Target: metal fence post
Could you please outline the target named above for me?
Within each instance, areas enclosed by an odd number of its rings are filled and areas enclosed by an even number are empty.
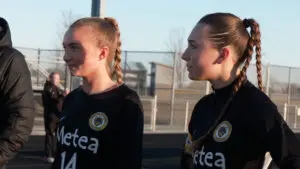
[[[126,84],[126,80],[127,66],[127,59],[128,61],[127,54],[129,52],[125,51],[124,54],[125,52],[124,59],[124,70],[123,68],[124,76],[124,81]]]
[[[185,116],[184,130],[186,133],[188,130],[188,121],[189,107],[189,100],[187,100],[186,103]]]
[[[291,67],[289,67],[288,81],[288,85],[287,98],[287,104],[290,104],[290,100],[291,90]]]
[[[287,109],[287,103],[284,103],[283,117],[286,122],[287,120],[287,111],[288,107]]]
[[[295,117],[294,122],[294,128],[297,128],[297,119],[298,113],[297,115],[298,111],[298,107],[299,106],[295,105],[295,114],[294,119]]]
[[[176,74],[176,63],[177,53],[174,53],[173,64],[173,68],[172,83],[171,99],[171,108],[170,119],[170,123],[171,127],[173,125],[174,111],[174,106],[175,94],[175,90]]]
[[[40,83],[39,75],[40,77],[40,72],[38,68],[36,71],[36,82],[38,87]],[[38,61],[37,59],[38,63],[37,63],[39,68],[40,64],[40,57],[41,51],[38,47],[38,52],[37,50],[38,54],[38,59],[37,57]]]
[[[151,127],[152,131],[155,131],[156,129],[156,122],[157,108],[157,95],[155,95],[152,101],[152,111],[151,115],[152,113],[151,122]]]
[[[267,63],[266,68],[266,78],[265,91],[266,95],[270,96],[270,92],[269,94],[270,90],[269,92],[270,86],[270,65],[271,64]]]
[[[205,94],[208,95],[210,91],[210,82],[208,81],[206,81],[206,90]]]

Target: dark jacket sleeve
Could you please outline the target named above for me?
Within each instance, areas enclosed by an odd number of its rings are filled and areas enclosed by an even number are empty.
[[[121,135],[120,137],[121,145],[119,146],[120,150],[119,150],[121,157],[120,156],[118,163],[118,167],[115,169],[141,169],[142,161],[143,138],[144,122],[143,108],[140,100],[137,94],[132,95],[126,99],[122,119]]]
[[[16,153],[24,144],[28,139],[33,127],[33,123],[35,114],[33,93],[31,81],[31,75],[24,57],[23,55],[16,53],[18,54],[14,54],[13,59],[8,66],[7,70],[1,82],[1,94],[3,98],[3,103],[5,112],[0,112],[7,115],[8,119],[4,121],[6,121],[5,127],[2,131],[0,135],[0,162],[5,161],[11,159]]]
[[[51,101],[51,95],[49,89],[50,91],[50,84],[49,86],[48,82],[46,82],[43,89],[42,94],[42,101],[44,109],[44,113],[45,111],[46,113],[49,108]]]
[[[273,106],[264,106],[266,107],[262,113],[265,114],[264,118],[264,122],[265,125],[261,127],[260,131],[262,131],[264,136],[266,151],[270,152],[272,158],[274,163],[281,169],[300,169],[300,141],[294,133],[288,126],[287,124],[279,113],[276,106],[272,105]]]
[[[49,82],[46,82],[46,83],[43,90],[42,94],[43,102],[44,112],[45,114],[43,115],[50,115],[50,113],[55,113],[53,114],[59,115],[60,109],[59,111],[59,107],[58,109],[60,103],[64,97],[63,92],[63,91]]]

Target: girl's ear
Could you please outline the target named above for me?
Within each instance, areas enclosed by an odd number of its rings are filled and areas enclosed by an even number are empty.
[[[99,52],[99,60],[102,60],[108,57],[109,53],[109,48],[105,46],[106,47],[102,47]]]
[[[225,47],[220,50],[220,55],[217,60],[216,63],[219,64],[220,64],[224,61],[229,57],[230,51],[228,47]]]

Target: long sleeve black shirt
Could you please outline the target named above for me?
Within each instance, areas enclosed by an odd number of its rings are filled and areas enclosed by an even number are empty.
[[[240,91],[234,97],[224,116],[213,131],[209,135],[201,147],[192,149],[192,143],[204,135],[212,125],[218,115],[232,92],[234,83],[221,89],[215,90],[215,92],[202,98],[195,107],[189,125],[189,137],[186,144],[186,151],[192,154],[192,158],[193,168],[198,169],[223,169],[227,168],[234,169],[258,169],[262,168],[266,151],[270,153],[274,162],[280,169],[293,169],[300,168],[300,142],[279,113],[276,106],[267,96],[248,81],[245,81],[241,87]]]
[[[52,169],[85,169],[90,168],[113,169],[141,169],[142,153],[143,128],[144,124],[143,117],[143,109],[137,93],[130,89],[126,85],[122,85],[114,89],[103,93],[90,95],[86,94],[82,89],[78,88],[69,94],[64,101],[61,120],[57,132],[58,150]]]

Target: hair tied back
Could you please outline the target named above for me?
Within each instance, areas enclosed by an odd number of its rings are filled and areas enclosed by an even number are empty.
[[[244,24],[245,28],[249,28],[251,26],[251,22],[247,19],[244,19],[243,22],[243,26]]]

